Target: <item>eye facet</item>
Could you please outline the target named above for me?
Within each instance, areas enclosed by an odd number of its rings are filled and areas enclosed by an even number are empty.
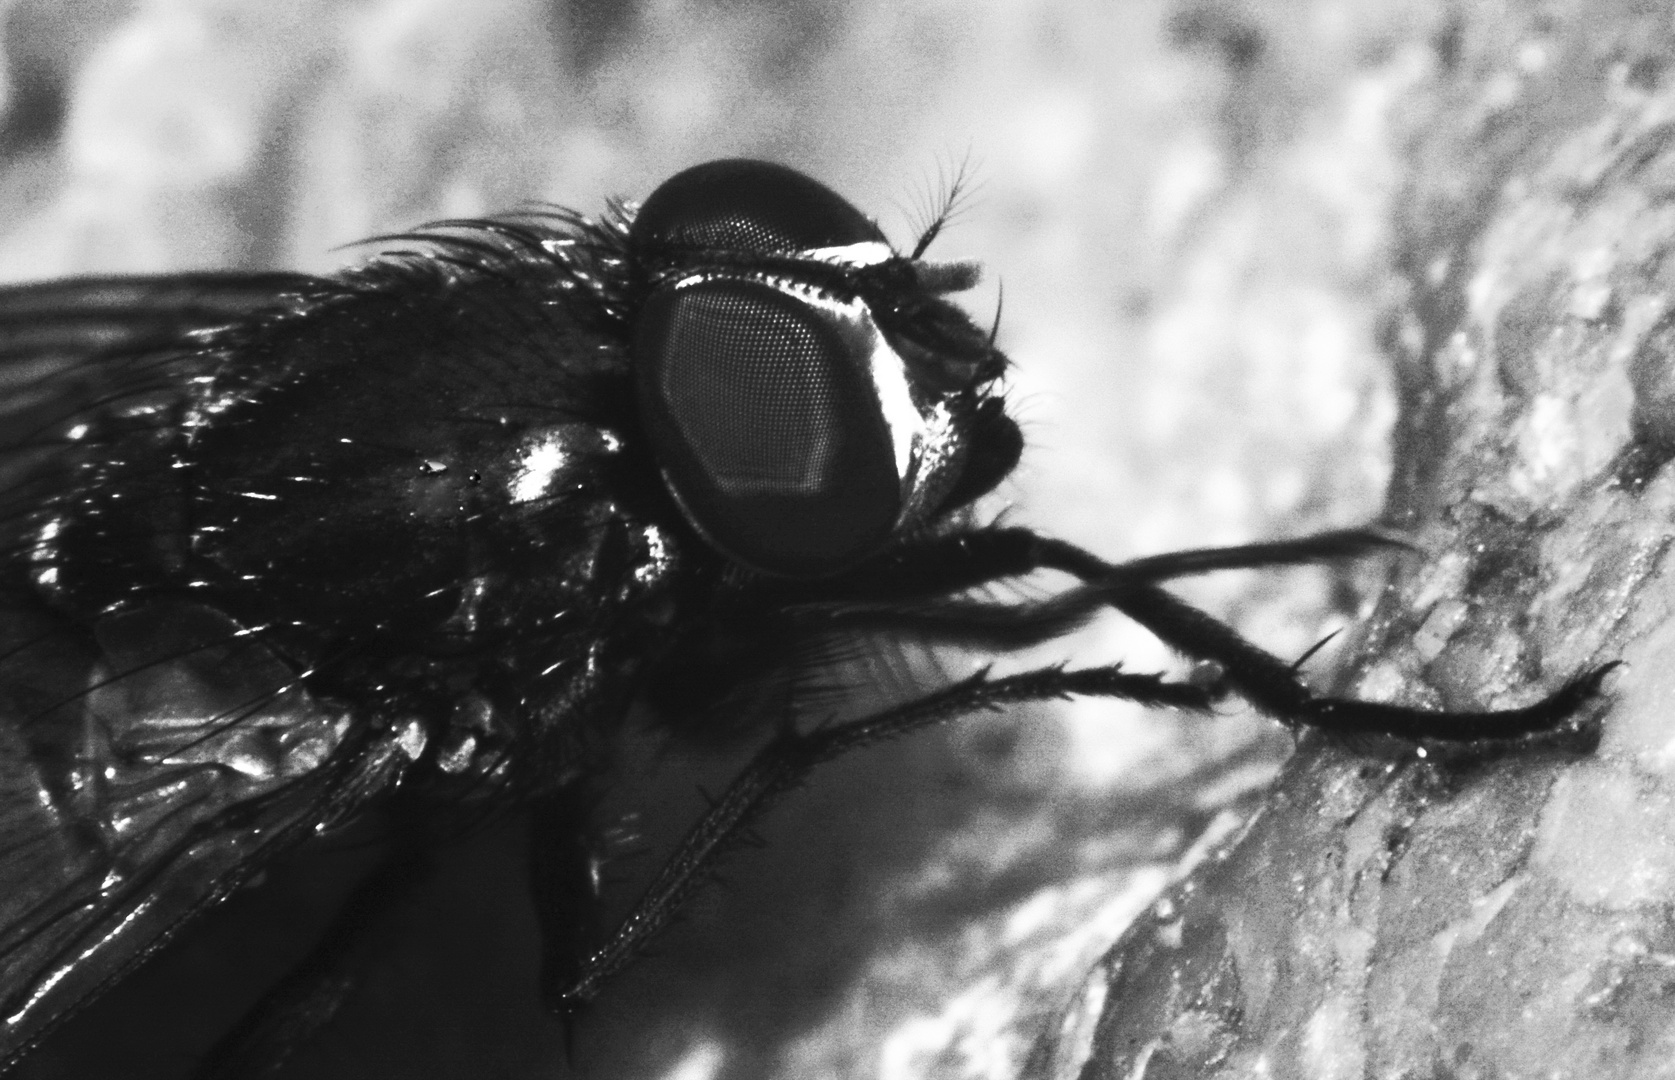
[[[639,210],[630,231],[631,243],[638,248],[721,250],[737,253],[782,254],[886,241],[878,227],[834,191],[798,171],[774,163],[745,159],[725,159],[695,166],[675,175],[656,189]]]
[[[903,457],[870,361],[882,339],[868,321],[846,318],[842,308],[799,295],[788,285],[741,277],[695,277],[653,293],[639,315],[635,346],[642,414],[668,484],[690,519],[716,547],[747,566],[775,574],[810,577],[835,571],[871,552],[888,537],[901,512]]]

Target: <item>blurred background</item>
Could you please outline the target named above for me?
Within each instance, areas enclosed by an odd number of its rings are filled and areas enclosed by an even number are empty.
[[[1446,10],[1417,0],[853,0],[12,0],[0,4],[0,280],[239,266],[330,271],[362,254],[343,245],[435,220],[551,202],[598,213],[608,196],[642,197],[673,171],[720,155],[772,158],[818,176],[909,246],[952,176],[964,169],[972,195],[932,256],[981,259],[987,278],[967,301],[982,322],[1005,300],[999,341],[1014,361],[1008,396],[1030,444],[1020,469],[984,510],[1117,558],[1364,523],[1379,514],[1393,404],[1377,344],[1394,281],[1386,261],[1385,209],[1401,182],[1388,119],[1398,93],[1428,73]],[[615,985],[569,1047],[538,1003],[516,819],[445,855],[440,883],[342,1024],[286,1075],[589,1076],[1007,1076],[1121,928],[1190,857],[1248,815],[1291,745],[1279,728],[1229,707],[1214,721],[1078,701],[973,722],[834,765],[769,823],[766,848],[740,856],[663,946]],[[146,974],[72,1024],[29,1065],[33,1075],[171,1075],[242,1009],[263,969],[282,970],[284,948],[246,945],[251,926],[284,924],[299,942],[320,919],[280,873],[201,927],[183,975]],[[1354,620],[1380,580],[1377,567],[1206,578],[1185,593],[1285,657]],[[651,847],[672,841],[732,766],[658,753],[612,812],[641,814]],[[1111,619],[1033,659],[1175,665],[1146,635]],[[623,869],[622,903],[655,866],[653,857]],[[1317,682],[1330,681],[1331,649],[1309,661]],[[295,870],[305,884],[335,871]]]

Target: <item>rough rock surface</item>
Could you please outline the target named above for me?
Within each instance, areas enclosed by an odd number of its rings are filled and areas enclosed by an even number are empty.
[[[1413,533],[1428,553],[1402,561],[1353,650],[1340,688],[1359,696],[1444,707],[1517,703],[1595,663],[1624,660],[1601,711],[1604,737],[1592,756],[1555,750],[1461,757],[1306,740],[1252,823],[1151,908],[1102,960],[1026,1070],[1031,1077],[1542,1078],[1663,1077],[1675,1074],[1675,731],[1675,569],[1669,564],[1675,456],[1675,209],[1675,97],[1665,81],[1674,43],[1668,11],[1652,4],[1462,5],[1437,27],[1435,64],[1400,107],[1408,185],[1396,205],[1399,260],[1409,288],[1388,325],[1401,398],[1387,520]]]

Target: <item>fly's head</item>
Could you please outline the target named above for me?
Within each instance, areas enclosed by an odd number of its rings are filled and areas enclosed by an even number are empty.
[[[987,333],[944,297],[975,284],[978,271],[971,264],[935,264],[895,251],[874,223],[830,189],[785,166],[743,159],[710,162],[678,173],[649,196],[630,225],[628,240],[639,299],[632,348],[640,415],[665,483],[691,525],[729,560],[771,575],[811,578],[840,572],[877,554],[894,539],[971,501],[997,484],[1016,462],[1022,442],[993,388],[1008,363]]]

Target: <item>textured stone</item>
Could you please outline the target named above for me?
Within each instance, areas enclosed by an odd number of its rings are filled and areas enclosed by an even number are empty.
[[[1606,659],[1626,662],[1600,712],[1604,736],[1592,757],[1555,748],[1447,756],[1387,748],[1383,760],[1319,737],[1307,740],[1248,829],[1162,899],[1101,962],[1102,1012],[1091,1041],[1042,1040],[1027,1075],[1099,1077],[1194,1077],[1662,1077],[1675,1074],[1674,814],[1669,541],[1675,482],[1669,473],[1667,325],[1675,233],[1668,195],[1675,172],[1675,97],[1660,79],[1675,46],[1667,12],[1631,4],[1505,5],[1454,8],[1439,28],[1433,69],[1401,101],[1407,185],[1394,210],[1407,296],[1390,314],[1400,400],[1392,487],[1384,518],[1420,537],[1427,553],[1400,564],[1351,652],[1340,685],[1360,695],[1450,707],[1512,704]],[[1220,1016],[1213,1047],[1180,1072],[1180,1031]]]

